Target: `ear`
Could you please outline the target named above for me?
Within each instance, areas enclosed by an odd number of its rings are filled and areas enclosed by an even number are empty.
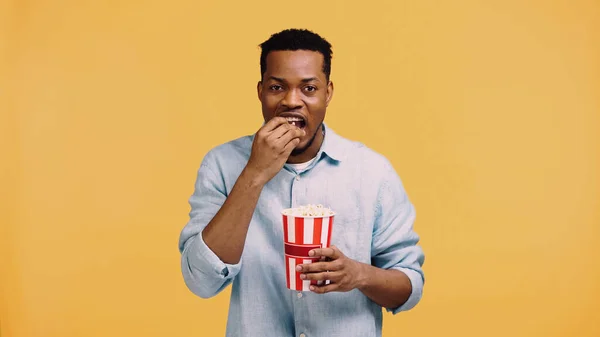
[[[326,95],[326,107],[328,106],[333,96],[334,90],[334,86],[332,81],[329,81],[327,88]]]
[[[262,81],[258,81],[257,86],[257,92],[258,98],[261,102],[262,100],[261,101],[262,93]]]

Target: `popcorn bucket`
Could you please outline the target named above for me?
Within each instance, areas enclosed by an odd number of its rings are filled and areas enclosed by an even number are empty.
[[[329,212],[323,216],[299,215],[294,212],[298,209],[287,209],[282,211],[284,236],[284,251],[286,270],[286,281],[288,289],[299,291],[309,291],[309,285],[317,285],[330,284],[329,280],[324,281],[310,280],[301,280],[300,273],[296,271],[296,267],[301,264],[306,264],[319,261],[321,257],[313,258],[308,255],[309,251],[316,248],[329,247],[330,243],[333,221],[335,213]]]

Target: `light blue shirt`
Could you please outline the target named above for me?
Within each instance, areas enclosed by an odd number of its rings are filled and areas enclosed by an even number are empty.
[[[336,246],[349,258],[381,268],[400,270],[408,276],[412,284],[412,294],[401,307],[385,309],[394,313],[411,309],[420,301],[424,282],[423,266],[424,254],[418,243],[419,237],[413,230],[415,211],[394,168],[386,158],[360,143],[344,139],[324,124],[325,137],[315,161],[298,173],[288,164],[263,188],[250,224],[241,260],[235,265],[223,263],[205,244],[200,233],[220,209],[248,161],[254,136],[246,136],[216,147],[207,153],[199,168],[194,192],[189,201],[191,206],[190,219],[180,234],[179,248],[182,255],[181,264],[185,284],[195,294],[203,298],[212,298],[232,283],[226,336],[244,337],[248,336],[359,337],[381,336],[383,309],[358,290],[320,294],[293,291],[286,288],[283,230],[281,210],[308,204],[322,204],[336,212],[330,243]]]

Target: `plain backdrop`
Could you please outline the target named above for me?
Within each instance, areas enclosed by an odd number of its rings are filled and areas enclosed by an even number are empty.
[[[79,1],[3,0],[0,4],[0,130],[1,148],[0,217],[0,333],[2,337],[149,336],[224,336],[230,289],[207,301],[194,296],[183,284],[177,243],[180,231],[188,219],[190,197],[200,162],[209,149],[228,140],[256,132],[262,123],[255,83],[259,80],[259,44],[281,28],[309,28],[327,38],[334,46],[332,74],[336,90],[325,121],[339,134],[363,143],[386,156],[396,168],[418,213],[415,226],[426,254],[424,298],[413,311],[384,317],[384,336],[492,336],[596,337],[600,335],[600,9],[599,1],[429,1],[345,1],[297,2],[203,1]]]

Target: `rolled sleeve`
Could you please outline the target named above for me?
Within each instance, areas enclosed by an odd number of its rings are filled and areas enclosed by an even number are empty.
[[[424,254],[422,249],[418,244],[420,236],[412,229],[416,215],[415,209],[408,198],[399,177],[390,165],[379,190],[377,213],[372,242],[372,265],[384,269],[396,269],[406,274],[411,283],[412,291],[407,301],[398,307],[385,309],[394,314],[414,308],[422,297],[425,278],[422,268],[424,261]]]
[[[241,266],[241,260],[236,264],[232,264],[224,263],[206,244],[203,239],[202,235],[198,235],[195,241],[195,245],[194,254],[190,255],[191,260],[198,269],[210,271],[211,269],[215,276],[225,280],[233,277],[238,274]]]
[[[411,282],[412,290],[411,294],[405,303],[398,307],[392,309],[386,308],[387,311],[395,315],[396,314],[403,311],[407,311],[415,307],[419,303],[422,296],[423,290],[424,281],[422,273],[420,273],[412,269],[399,267],[393,268],[400,271],[406,274]]]
[[[203,239],[200,233],[187,242],[182,255],[182,271],[185,283],[192,292],[203,298],[209,298],[219,293],[226,288],[240,271],[242,260],[235,264],[224,263],[206,244]]]
[[[211,167],[213,163],[210,151],[201,165],[197,175],[195,190],[189,201],[191,208],[189,221],[181,232],[179,240],[179,249],[181,253],[181,267],[184,280],[189,289],[197,295],[203,298],[208,298],[214,296],[227,287],[240,271],[242,260],[235,264],[224,263],[205,243],[202,236],[202,232],[220,209],[226,199],[226,192],[222,177],[215,173]]]

